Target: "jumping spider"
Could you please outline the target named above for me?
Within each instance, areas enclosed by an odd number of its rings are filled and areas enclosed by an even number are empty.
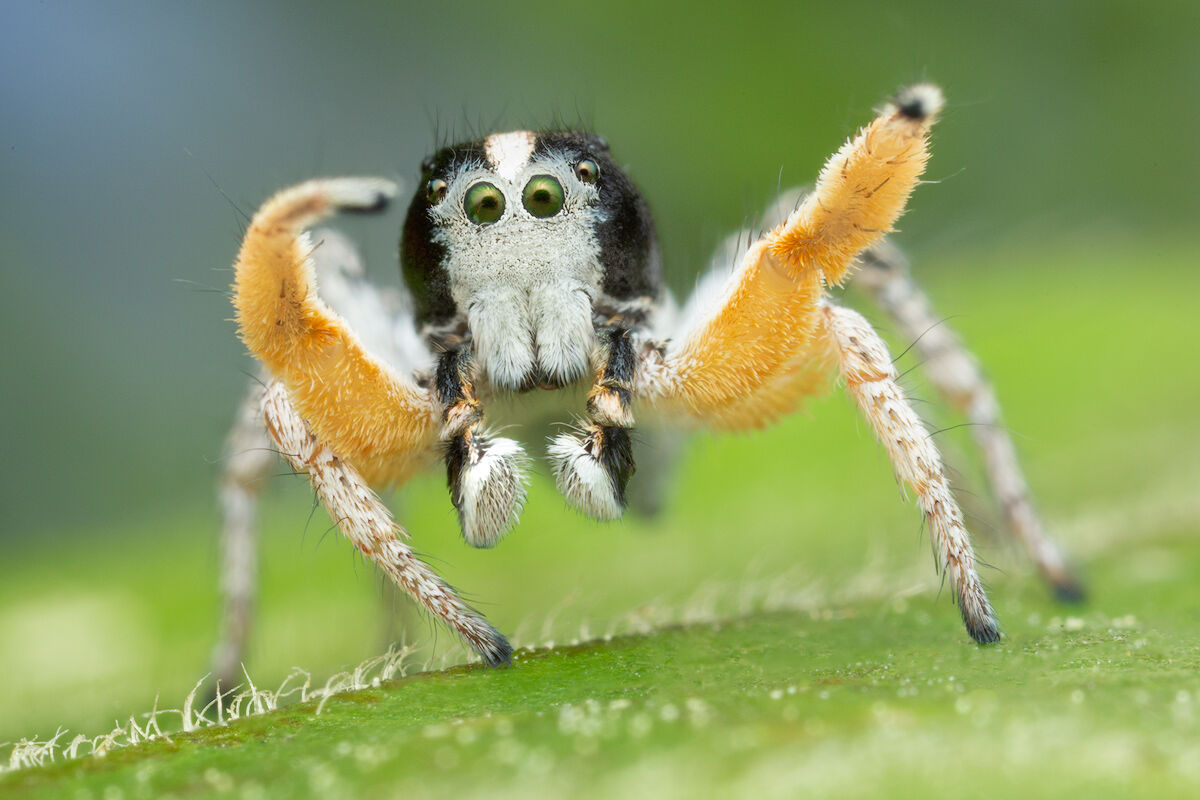
[[[906,88],[828,161],[811,193],[784,198],[768,216],[775,227],[753,240],[732,269],[723,255],[681,309],[663,286],[655,230],[646,203],[600,137],[578,132],[509,132],[442,149],[422,164],[422,180],[409,206],[400,245],[402,272],[411,296],[398,302],[357,275],[352,247],[329,233],[317,249],[305,229],[335,212],[384,209],[397,189],[386,179],[348,178],[309,181],[276,194],[255,214],[237,258],[234,301],[241,337],[266,370],[265,388],[251,393],[235,427],[222,495],[226,521],[225,632],[214,670],[229,685],[244,645],[254,560],[252,522],[257,489],[275,448],[309,480],[341,531],[419,604],[453,628],[488,665],[507,663],[510,643],[412,552],[400,527],[370,487],[399,485],[441,459],[466,543],[491,548],[516,523],[525,498],[523,448],[485,427],[485,402],[495,396],[591,383],[580,427],[554,437],[547,452],[559,491],[573,508],[600,521],[621,517],[634,464],[631,440],[635,405],[653,406],[693,425],[737,431],[764,426],[787,414],[836,367],[902,480],[915,491],[940,564],[949,576],[967,631],[979,644],[997,641],[1000,630],[975,568],[975,556],[935,445],[902,392],[885,344],[861,315],[834,302],[827,291],[854,277],[916,344],[930,378],[948,404],[969,417],[1009,528],[1060,595],[1077,594],[1078,585],[1037,519],[992,391],[971,355],[934,315],[899,254],[883,238],[901,214],[927,163],[928,134],[943,101],[936,86]]]

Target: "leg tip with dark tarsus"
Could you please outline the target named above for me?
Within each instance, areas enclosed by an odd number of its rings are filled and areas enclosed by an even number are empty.
[[[902,88],[894,96],[892,102],[899,114],[908,119],[920,122],[928,119],[938,114],[944,106],[944,97],[939,87],[932,84],[922,83]]]
[[[493,629],[486,642],[475,648],[485,665],[492,668],[497,668],[510,666],[514,650],[510,643],[504,635]]]
[[[976,643],[982,645],[998,643],[1002,637],[997,621],[990,617],[985,619],[976,621],[964,620],[969,634]]]
[[[370,214],[385,210],[399,191],[396,183],[384,178],[355,178],[337,178],[324,181],[324,189],[330,201],[343,213]]]
[[[1051,582],[1051,589],[1056,600],[1061,603],[1074,605],[1086,602],[1087,598],[1087,590],[1079,579],[1073,576],[1069,576]]]

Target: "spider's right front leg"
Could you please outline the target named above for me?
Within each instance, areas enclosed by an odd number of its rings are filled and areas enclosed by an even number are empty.
[[[446,350],[439,358],[435,382],[437,397],[443,408],[443,439],[448,483],[453,502],[458,512],[462,534],[469,545],[482,548],[492,548],[517,522],[526,498],[523,469],[524,452],[518,443],[510,439],[490,436],[484,429],[482,406],[475,393],[472,375],[472,360],[468,347],[464,345]]]

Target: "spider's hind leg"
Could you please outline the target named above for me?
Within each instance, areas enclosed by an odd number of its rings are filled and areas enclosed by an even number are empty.
[[[225,448],[225,458],[218,491],[222,522],[220,574],[220,590],[223,601],[219,638],[211,656],[213,685],[228,690],[240,683],[254,604],[257,560],[257,515],[258,499],[274,460],[274,450],[262,419],[263,386],[259,380],[254,380],[240,405]]]
[[[582,424],[580,433],[564,433],[554,438],[548,449],[558,489],[571,506],[596,520],[615,520],[622,515],[627,503],[626,486],[635,469],[631,433],[634,423],[632,408],[632,386],[636,369],[636,359],[631,329],[618,325],[601,330],[603,365],[587,400],[587,420]]]
[[[959,508],[944,474],[939,454],[929,435],[896,382],[897,374],[882,340],[861,314],[826,302],[821,303],[826,338],[839,362],[848,392],[854,399],[888,453],[897,476],[913,488],[926,519],[939,564],[949,575],[964,622],[970,635],[980,644],[998,641],[1000,634],[992,609],[975,568],[975,557]]]
[[[937,317],[926,294],[912,277],[902,252],[885,239],[865,251],[860,258],[863,268],[856,273],[853,282],[862,289],[894,320],[900,335],[911,342],[927,376],[944,403],[967,418],[974,439],[982,455],[991,490],[1002,509],[1007,529],[1018,541],[1060,601],[1079,601],[1085,596],[1082,583],[1071,570],[1058,546],[1045,530],[1020,467],[1015,448],[1002,419],[997,397],[979,364],[952,329]]]
[[[492,548],[517,522],[526,498],[523,465],[525,457],[520,445],[511,439],[494,437],[484,429],[482,406],[475,394],[471,376],[471,361],[468,349],[460,347],[447,350],[439,358],[435,380],[438,398],[444,408],[442,439],[444,443],[448,482],[453,502],[458,512],[463,538],[474,547]]]

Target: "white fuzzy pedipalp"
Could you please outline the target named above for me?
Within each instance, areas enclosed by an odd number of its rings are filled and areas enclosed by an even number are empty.
[[[558,490],[571,507],[596,520],[609,521],[618,519],[622,516],[623,508],[619,500],[611,477],[601,464],[589,453],[579,438],[571,434],[562,434],[554,438],[547,451],[550,458]]]
[[[492,548],[517,523],[527,495],[522,467],[524,452],[518,443],[509,438],[491,439],[476,464],[464,464],[459,481],[461,500],[459,508],[462,534],[469,545],[479,548]]]

